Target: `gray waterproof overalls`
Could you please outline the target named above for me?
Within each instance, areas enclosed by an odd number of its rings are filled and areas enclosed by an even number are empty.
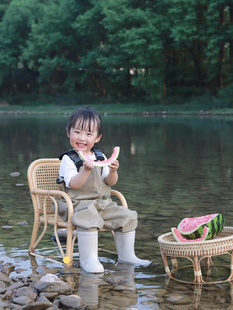
[[[95,228],[100,229],[105,225],[108,229],[126,232],[133,231],[137,226],[137,211],[132,211],[123,206],[118,206],[117,203],[112,201],[111,197],[111,188],[103,182],[101,175],[101,167],[94,167],[85,184],[80,188],[76,190],[66,187],[64,182],[58,184],[59,188],[67,193],[70,197],[72,201],[74,209],[74,213],[72,217],[72,224],[77,226],[78,228],[87,229],[91,229]],[[62,199],[58,200],[59,214],[63,220],[67,221],[67,208],[65,203]]]

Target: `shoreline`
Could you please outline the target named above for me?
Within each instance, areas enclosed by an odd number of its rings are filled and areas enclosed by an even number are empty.
[[[184,116],[188,115],[197,116],[231,116],[233,115],[233,111],[231,112],[222,112],[216,111],[217,112],[210,111],[190,112],[186,112],[164,111],[145,111],[143,112],[98,112],[102,115],[118,115],[135,116],[133,115],[140,116],[162,116],[171,115]],[[6,111],[8,110],[2,111],[0,109],[0,115],[53,115],[63,115],[68,116],[73,112],[65,112],[61,111],[57,112],[43,111],[30,111],[14,110]]]

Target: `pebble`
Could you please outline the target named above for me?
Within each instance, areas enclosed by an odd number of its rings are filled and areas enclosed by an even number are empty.
[[[70,307],[74,309],[79,309],[79,308],[84,306],[85,305],[81,297],[76,295],[68,295],[70,296],[65,296],[60,299],[60,303],[61,305],[66,307]]]
[[[141,309],[154,309],[156,310],[182,308],[194,306],[193,301],[194,296],[196,296],[197,290],[192,286],[180,284],[174,281],[170,281],[170,285],[166,289],[157,287],[144,287],[140,289],[135,287],[135,283],[143,281],[143,278],[135,280],[134,269],[129,265],[117,265],[114,270],[108,269],[104,274],[92,274],[86,273],[77,267],[49,268],[32,264],[32,274],[25,276],[16,273],[17,267],[10,263],[5,263],[1,260],[0,265],[0,309],[25,310],[40,310],[47,309],[51,310],[68,309],[123,309],[132,310]],[[230,293],[226,294],[226,290],[219,287],[217,294],[209,290],[209,287],[214,288],[215,284],[210,286],[204,286],[200,292],[202,299],[202,304],[204,306],[217,304],[215,309],[223,309],[219,306],[227,305],[227,308],[231,303],[231,298]],[[17,275],[9,277],[12,270]],[[210,296],[213,296],[212,301],[210,304]],[[141,300],[137,299],[140,294]]]
[[[18,270],[13,264],[9,263],[0,262],[0,309],[10,309],[35,310],[52,309],[56,310],[64,308],[69,309],[78,309],[88,307],[98,307],[100,300],[104,303],[106,310],[122,307],[129,308],[137,302],[137,295],[134,282],[132,277],[133,271],[131,268],[118,268],[116,272],[116,279],[113,279],[113,276],[107,273],[104,275],[86,273],[78,268],[70,267],[61,268],[60,270],[36,265],[32,267],[32,274],[27,276],[23,276],[18,273],[14,276],[10,277],[10,273]],[[104,292],[104,298],[101,300],[99,294],[100,291]],[[127,271],[129,271],[129,275],[127,277]],[[3,269],[6,273],[2,272]]]
[[[85,305],[81,297],[76,295],[72,298],[65,299],[66,295],[71,296],[72,292],[68,283],[59,279],[58,275],[50,274],[55,270],[47,268],[47,274],[45,274],[45,268],[40,267],[36,268],[44,274],[32,274],[26,277],[19,276],[10,278],[9,274],[15,270],[15,266],[9,263],[5,264],[1,261],[0,268],[0,309],[6,309],[41,310],[50,308],[55,309],[59,308],[56,304],[60,306],[65,305],[69,308],[78,309],[74,307],[74,298],[76,298],[76,303],[82,307]]]
[[[21,222],[18,222],[17,225],[27,225],[29,224],[25,221]]]
[[[18,172],[14,172],[10,173],[10,176],[15,177],[21,176],[20,175],[20,173]]]

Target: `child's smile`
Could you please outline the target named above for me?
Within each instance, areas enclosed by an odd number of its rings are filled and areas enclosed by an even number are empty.
[[[68,137],[69,137],[71,146],[77,151],[82,151],[86,153],[86,154],[90,156],[92,154],[91,149],[94,145],[96,143],[100,140],[101,136],[101,135],[98,134],[96,126],[94,126],[95,124],[90,128],[93,128],[93,131],[89,131],[89,128],[85,129],[86,128],[76,128],[76,126],[71,128],[69,133],[68,131],[67,133]]]

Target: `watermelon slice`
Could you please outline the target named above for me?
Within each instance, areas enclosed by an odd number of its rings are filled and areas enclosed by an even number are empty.
[[[206,240],[208,235],[209,229],[206,225],[203,230],[203,234],[200,238],[194,239],[189,239],[189,240],[187,239],[183,236],[181,234],[178,229],[174,227],[172,228],[171,229],[173,236],[177,242],[198,242]]]
[[[106,160],[100,161],[99,159],[98,161],[92,160],[86,157],[85,153],[81,151],[78,152],[81,159],[84,161],[88,160],[94,163],[94,166],[101,167],[107,166],[111,164],[114,159],[115,161],[118,157],[120,152],[120,147],[116,146],[116,148],[115,146],[112,154],[110,158]]]
[[[204,227],[208,227],[209,228],[209,232],[206,240],[215,238],[222,230],[224,226],[225,220],[224,216],[218,213],[216,214],[211,214],[199,217],[188,218],[184,218],[179,224],[178,227],[177,227],[182,236],[188,239],[197,239],[201,237],[203,235]]]

